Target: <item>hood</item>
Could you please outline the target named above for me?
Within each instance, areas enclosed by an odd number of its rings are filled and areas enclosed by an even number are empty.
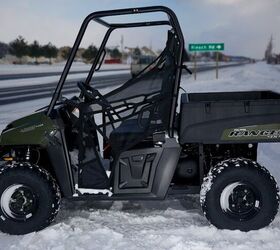
[[[0,146],[11,145],[35,145],[33,144],[40,145],[46,143],[46,135],[52,131],[56,129],[56,127],[53,121],[49,117],[45,115],[45,112],[37,112],[14,121],[7,125],[7,126],[2,132],[0,139]]]

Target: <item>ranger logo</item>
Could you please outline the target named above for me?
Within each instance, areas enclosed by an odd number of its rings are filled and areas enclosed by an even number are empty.
[[[280,137],[280,124],[264,124],[260,125],[255,125],[243,127],[226,129],[224,130],[222,135],[221,140],[237,140],[235,141],[242,140],[262,140],[279,139]]]
[[[235,130],[230,132],[228,136],[231,137],[253,137],[264,136],[270,138],[279,138],[280,136],[280,130],[243,130],[237,129]]]

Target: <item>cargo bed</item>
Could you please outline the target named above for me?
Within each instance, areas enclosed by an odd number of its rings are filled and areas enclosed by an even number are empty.
[[[269,91],[252,91],[250,92],[236,92],[198,93],[182,94],[181,99],[181,107],[179,127],[180,141],[181,144],[188,143],[204,143],[209,144],[214,143],[267,142],[280,141],[280,94]]]

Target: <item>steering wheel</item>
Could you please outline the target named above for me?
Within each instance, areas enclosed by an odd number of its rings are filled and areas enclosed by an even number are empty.
[[[82,94],[91,102],[96,103],[106,108],[111,107],[110,103],[108,102],[98,90],[83,82],[78,82],[77,84],[79,88],[80,89]]]

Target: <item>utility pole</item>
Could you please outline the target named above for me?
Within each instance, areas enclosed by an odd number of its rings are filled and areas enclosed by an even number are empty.
[[[121,42],[121,49],[122,57],[121,60],[123,64],[124,49],[124,39],[123,35],[121,35],[121,39],[120,44]]]

